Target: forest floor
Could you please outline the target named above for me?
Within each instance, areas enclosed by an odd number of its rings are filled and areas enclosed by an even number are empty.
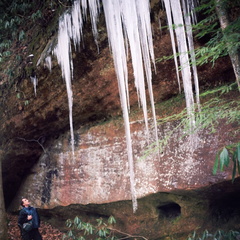
[[[49,224],[45,222],[41,222],[41,227],[40,225],[39,231],[41,234],[43,238],[43,240],[61,240],[63,236],[64,233],[53,227]],[[8,240],[22,240],[20,234],[20,232],[17,221],[18,220],[18,216],[16,215],[12,215],[8,214],[7,216],[8,220]]]

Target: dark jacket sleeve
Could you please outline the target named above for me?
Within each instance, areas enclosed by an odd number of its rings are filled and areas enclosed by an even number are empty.
[[[25,209],[22,209],[19,214],[18,220],[18,224],[24,225],[22,224],[26,222],[28,221],[27,218],[28,215],[26,211],[23,210]]]

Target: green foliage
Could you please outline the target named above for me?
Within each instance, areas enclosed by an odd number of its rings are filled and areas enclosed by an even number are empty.
[[[42,18],[42,14],[39,9],[35,9],[37,5],[35,1],[11,0],[7,1],[1,1],[0,4],[0,50],[1,54],[0,57],[0,62],[4,60],[4,58],[11,56],[10,47],[12,46],[12,42],[17,41],[23,41],[26,36],[24,31],[27,26],[26,23],[31,21],[35,21],[40,18]]]
[[[234,19],[226,28],[223,33],[220,27],[219,21],[215,9],[215,0],[202,0],[200,6],[195,11],[201,15],[202,15],[203,19],[195,25],[193,25],[193,29],[195,36],[199,39],[205,38],[208,39],[207,43],[203,46],[196,49],[196,64],[201,65],[210,62],[214,63],[219,57],[225,56],[229,54],[229,52],[236,52],[240,50],[240,18]],[[239,8],[239,3],[236,1],[225,0],[221,2],[229,13],[232,9],[238,6]]]
[[[32,14],[31,17],[32,20],[35,21],[38,19],[41,19],[42,18],[42,14],[40,10],[38,10]]]
[[[237,174],[240,175],[240,141],[239,143],[226,146],[217,153],[213,169],[213,173],[215,176],[219,167],[220,171],[224,171],[224,167],[228,167],[229,166],[230,158],[231,158],[233,163],[232,176],[232,182],[234,182],[234,180]]]
[[[18,40],[20,41],[24,39],[25,37],[25,33],[22,29],[19,34],[19,36]]]
[[[142,236],[135,236],[125,233],[113,228],[113,227],[116,222],[115,218],[112,216],[110,216],[107,221],[106,223],[103,218],[96,219],[96,224],[94,225],[90,223],[84,222],[78,217],[75,217],[73,221],[69,219],[66,221],[66,225],[69,229],[69,231],[63,236],[63,240],[83,240],[87,239],[98,240],[109,240],[130,239],[142,239],[146,240],[148,239]],[[114,234],[117,233],[122,238],[119,238]]]
[[[215,11],[215,5],[213,0],[211,1],[203,1],[204,3],[195,11],[199,12],[203,12],[204,19],[193,26],[193,30],[195,35],[198,39],[207,38],[209,39],[205,45],[196,49],[195,51],[196,57],[196,65],[202,65],[209,62],[213,63],[219,58],[227,55],[231,52],[236,52],[240,50],[240,18],[236,19],[229,24],[223,32],[220,27],[216,12]]]
[[[0,62],[2,62],[4,58],[6,58],[10,56],[11,55],[11,51],[9,51],[10,46],[11,48],[12,41],[10,40],[5,40],[1,42],[0,43]]]
[[[70,230],[63,237],[63,239],[70,239],[85,240],[84,236],[89,235],[94,235],[90,238],[92,239],[101,240],[101,239],[112,240],[117,239],[114,235],[114,230],[113,232],[111,227],[117,222],[113,216],[110,216],[106,224],[102,218],[96,219],[96,223],[97,222],[95,226],[90,223],[84,222],[78,217],[75,217],[73,221],[69,219],[66,221],[66,225]]]
[[[239,238],[240,234],[240,232],[231,230],[226,232],[226,231],[221,230],[217,230],[216,232],[212,234],[206,230],[201,234],[200,235],[195,232],[190,236],[189,236],[187,240],[221,240],[234,240]]]
[[[217,59],[221,57],[225,56],[232,52],[236,52],[240,51],[240,17],[233,20],[226,28],[223,33],[219,23],[218,17],[215,10],[215,0],[202,0],[199,6],[195,10],[197,15],[200,15],[202,20],[196,24],[192,26],[193,33],[196,38],[200,40],[204,40],[205,44],[195,49],[196,62],[191,62],[191,64],[198,65],[202,65],[208,63],[214,64]],[[232,8],[239,7],[240,4],[239,1],[231,0],[224,0],[224,4],[225,4],[228,11],[231,11]],[[155,60],[158,62],[173,59],[173,55],[169,56],[164,56]],[[188,53],[180,53],[183,54],[190,54]],[[180,26],[173,26],[174,28]]]
[[[9,79],[12,79],[13,78],[15,74],[14,75],[14,70],[10,68],[9,67],[6,71],[6,75],[7,74]]]

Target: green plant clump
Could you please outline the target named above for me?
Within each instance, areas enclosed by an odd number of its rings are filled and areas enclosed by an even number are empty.
[[[83,222],[79,217],[75,217],[73,221],[69,219],[66,221],[66,225],[70,230],[63,237],[63,239],[68,239],[85,240],[84,236],[89,235],[87,236],[92,235],[91,239],[95,238],[97,240],[105,239],[112,240],[116,239],[116,238],[113,231],[111,231],[111,227],[116,221],[114,217],[110,216],[108,219],[107,223],[104,222],[102,218],[98,219],[96,219],[97,223],[96,227],[90,223]]]
[[[147,240],[147,238],[140,236],[132,235],[121,231],[114,228],[113,227],[116,222],[115,218],[111,215],[108,219],[106,223],[102,218],[96,219],[96,225],[87,222],[83,222],[78,216],[76,216],[73,221],[69,219],[66,221],[66,225],[69,229],[69,231],[63,236],[63,240],[82,240],[89,239],[94,240],[92,239],[99,240],[112,240],[129,239],[133,238],[134,239],[142,239]],[[121,236],[120,238],[117,236]]]
[[[224,171],[224,166],[227,167],[228,167],[230,162],[230,158],[232,158],[233,163],[232,176],[232,182],[234,182],[234,180],[237,174],[240,175],[240,141],[239,143],[226,146],[217,153],[214,166],[213,168],[213,172],[214,176],[217,172],[219,166],[220,170],[220,171]]]
[[[26,37],[25,29],[26,27],[26,22],[35,21],[43,17],[40,9],[35,10],[37,5],[39,4],[34,1],[11,0],[7,1],[1,1],[0,4],[0,53],[1,51],[0,58],[0,62],[4,60],[4,58],[11,56],[11,51],[9,50],[13,44],[14,41],[23,41]]]
[[[237,231],[232,231],[234,230],[227,231],[219,230],[212,234],[206,230],[200,235],[195,232],[190,236],[189,236],[187,240],[234,240],[239,239],[240,235],[240,233]]]

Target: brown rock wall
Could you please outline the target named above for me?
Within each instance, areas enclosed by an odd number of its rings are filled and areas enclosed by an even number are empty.
[[[52,208],[59,205],[64,206],[72,204],[100,204],[114,202],[131,199],[129,180],[129,171],[125,141],[124,128],[121,121],[118,120],[93,127],[82,133],[80,129],[74,133],[76,139],[74,156],[72,156],[69,137],[69,133],[63,135],[46,148],[46,153],[43,153],[39,160],[32,169],[32,173],[28,177],[16,197],[16,199],[27,194],[39,207]],[[230,133],[233,127],[229,125],[219,128],[216,134],[208,134],[208,130],[202,130],[189,137],[189,136],[182,138],[183,133],[181,129],[176,129],[159,155],[152,153],[143,158],[147,145],[147,138],[145,129],[142,121],[131,122],[132,136],[136,181],[136,188],[138,199],[151,194],[161,192],[169,192],[202,188],[231,178],[231,173],[226,172],[220,173],[216,176],[212,176],[212,169],[217,151],[225,144],[236,141],[239,137],[239,133],[232,135],[228,134],[225,130],[226,127]],[[167,136],[176,126],[177,122],[163,124],[161,132],[159,128],[159,136],[160,140]],[[154,143],[154,137],[150,135],[150,142]],[[18,200],[12,207],[16,209],[18,206]],[[194,146],[192,142],[194,139]]]
[[[214,196],[223,199],[222,192],[234,193],[239,185],[221,184],[232,177],[230,172],[219,173],[216,177],[211,175],[216,153],[221,147],[239,140],[239,127],[222,122],[217,128],[217,133],[209,134],[208,130],[203,130],[193,136],[195,144],[194,152],[189,137],[182,138],[182,130],[175,131],[165,148],[160,151],[160,157],[153,153],[141,159],[147,146],[146,134],[138,106],[138,100],[135,90],[131,65],[129,60],[129,87],[131,111],[131,130],[133,146],[137,193],[139,206],[136,214],[132,213],[128,163],[126,151],[125,136],[116,77],[111,55],[109,51],[105,30],[101,29],[98,53],[91,34],[91,28],[88,24],[84,34],[85,47],[73,53],[74,74],[73,81],[73,111],[75,142],[74,159],[72,156],[70,144],[67,97],[65,85],[58,65],[54,59],[51,73],[42,65],[37,67],[36,63],[51,37],[45,35],[45,28],[38,32],[40,26],[32,28],[32,39],[39,39],[35,44],[30,40],[17,51],[24,51],[24,58],[34,53],[33,65],[29,66],[25,58],[23,63],[16,67],[20,73],[12,79],[0,79],[0,133],[1,155],[3,167],[3,178],[5,199],[9,210],[17,210],[21,196],[29,197],[35,205],[44,209],[42,214],[62,223],[69,217],[73,217],[77,212],[86,217],[115,215],[122,230],[136,234],[140,233],[152,239],[169,236],[171,232],[186,233],[193,230],[199,225],[209,224],[205,220],[210,214],[210,205],[216,206]],[[159,105],[174,96],[178,95],[178,89],[173,61],[156,62],[156,72],[153,70],[153,88],[157,114],[159,118],[179,112],[184,106],[184,101],[180,100],[178,104],[170,104],[163,112]],[[218,59],[214,67],[207,65],[199,67],[199,78],[201,90],[210,88],[234,81],[234,75],[229,58]],[[153,23],[155,58],[172,55],[169,34],[165,31],[159,32],[158,18]],[[170,122],[159,126],[159,139],[163,140],[176,126],[179,122]],[[31,70],[35,70],[38,80],[37,95],[35,97],[29,74]],[[150,143],[156,141],[151,132]],[[217,215],[223,208],[218,205]],[[52,29],[54,35],[57,29]]]
[[[236,126],[221,124],[217,129],[217,134],[209,134],[207,130],[202,130],[193,136],[196,144],[194,149],[188,137],[182,138],[182,129],[175,130],[159,157],[155,154],[151,154],[141,159],[147,146],[147,139],[143,121],[134,119],[131,123],[138,204],[136,214],[132,211],[128,163],[126,150],[124,129],[121,119],[113,121],[107,122],[101,125],[91,127],[87,130],[79,129],[75,131],[75,146],[74,159],[72,156],[69,133],[64,134],[50,144],[31,170],[31,172],[22,184],[9,209],[15,212],[19,207],[19,197],[25,196],[31,199],[34,205],[42,209],[40,214],[53,224],[64,229],[64,223],[67,218],[74,218],[77,214],[85,221],[93,221],[99,217],[105,217],[112,215],[117,219],[117,228],[124,232],[134,235],[141,235],[150,239],[166,238],[170,236],[183,239],[197,228],[200,230],[211,229],[221,226],[222,228],[237,227],[236,213],[240,210],[236,207],[233,213],[224,206],[218,205],[224,197],[227,205],[232,205],[231,201],[238,198],[239,179],[233,184],[228,181],[231,177],[231,171],[226,171],[215,176],[211,175],[216,152],[219,148],[239,138],[239,131],[235,131]],[[174,129],[179,122],[172,122],[159,126],[159,138],[161,139]],[[232,219],[227,222],[217,218],[216,214],[222,217],[221,212],[225,209],[225,217]],[[228,200],[226,196],[233,194],[232,200]],[[150,135],[150,141],[154,143],[154,138]]]

